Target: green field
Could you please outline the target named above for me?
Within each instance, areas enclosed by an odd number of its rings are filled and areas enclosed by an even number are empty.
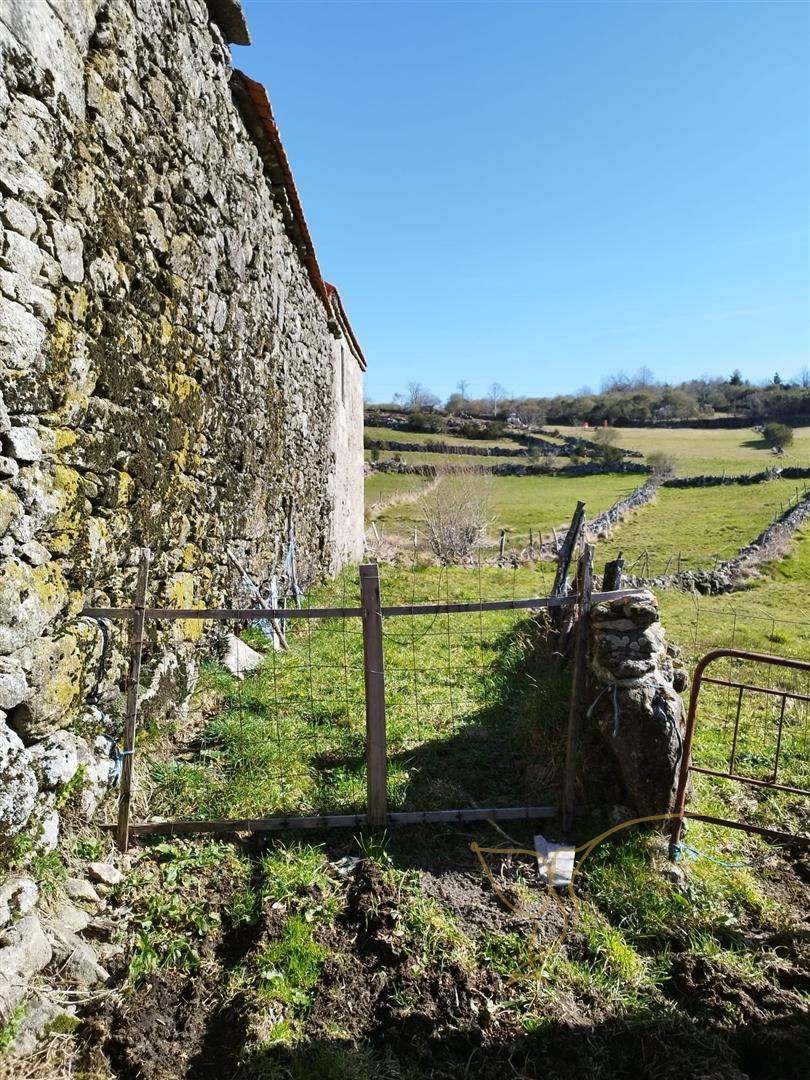
[[[510,544],[526,544],[530,527],[539,542],[541,532],[549,540],[552,529],[567,525],[578,500],[585,500],[589,516],[594,516],[637,487],[639,477],[619,475],[597,475],[582,477],[556,477],[544,476],[510,477],[493,476],[481,478],[488,497],[489,532],[494,540],[503,528]],[[383,525],[387,538],[412,536],[414,527],[421,528],[424,522],[424,510],[418,501],[391,506],[377,516],[378,525]]]
[[[645,550],[649,553],[649,569],[637,566],[634,572],[652,576],[681,569],[705,569],[712,566],[716,558],[726,559],[773,521],[796,495],[797,482],[782,480],[753,485],[728,485],[689,489],[659,489],[654,501],[632,512],[616,527],[610,540],[598,541],[597,559],[606,560],[623,551],[627,572]]]
[[[409,496],[423,489],[427,484],[427,479],[418,475],[394,473],[377,472],[368,475],[365,479],[365,494],[366,514],[373,513],[376,506],[394,498]]]
[[[647,454],[658,451],[674,457],[677,475],[734,474],[759,472],[775,466],[810,466],[810,427],[794,428],[794,441],[782,457],[776,457],[766,445],[760,436],[751,429],[632,428],[616,427],[617,445]],[[577,437],[591,438],[594,430],[577,427],[560,427],[561,433]]]
[[[664,622],[671,637],[679,643],[689,658],[695,659],[710,649],[718,647],[737,647],[805,659],[810,657],[810,609],[807,604],[807,591],[810,580],[810,526],[805,526],[797,532],[794,549],[784,558],[762,568],[761,575],[744,588],[723,596],[698,597],[677,589],[661,590],[658,595]]]
[[[372,426],[365,426],[364,431],[365,439],[425,444],[426,443],[445,443],[450,445],[469,446],[488,446],[520,450],[525,449],[520,442],[508,437],[491,440],[473,440],[444,433],[433,433],[415,432]]]

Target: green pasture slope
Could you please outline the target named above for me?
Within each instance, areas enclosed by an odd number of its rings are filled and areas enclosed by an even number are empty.
[[[776,457],[761,437],[750,428],[732,429],[705,429],[653,427],[643,428],[615,428],[617,445],[644,453],[662,452],[674,458],[677,475],[731,474],[754,473],[776,466],[791,466],[810,467],[810,426],[794,428],[794,442],[781,457]],[[561,434],[588,438],[593,436],[593,429],[587,430],[580,427],[560,427]]]
[[[377,472],[368,475],[365,479],[365,503],[367,516],[373,513],[375,507],[384,503],[391,499],[411,495],[425,488],[428,480],[420,475]]]
[[[650,577],[681,569],[706,569],[712,566],[716,557],[723,560],[732,556],[766,527],[799,495],[803,497],[804,483],[785,480],[775,480],[755,485],[729,485],[682,489],[660,488],[653,502],[631,512],[616,526],[610,539],[600,541],[597,546],[597,559],[613,558],[622,551],[628,571],[645,550],[649,553]],[[635,569],[637,573],[646,572],[643,567]]]
[[[549,540],[552,528],[561,528],[569,523],[577,501],[586,501],[589,515],[594,515],[608,508],[617,500],[632,491],[638,482],[639,477],[617,474],[580,477],[527,476],[523,477],[482,476],[482,491],[486,492],[491,539],[496,540],[501,529],[506,530],[508,545],[526,546],[530,527],[534,532],[535,540],[539,541],[541,533]],[[390,506],[376,517],[378,525],[384,527],[385,535],[391,539],[411,537],[414,528],[424,528],[424,508],[418,501]]]

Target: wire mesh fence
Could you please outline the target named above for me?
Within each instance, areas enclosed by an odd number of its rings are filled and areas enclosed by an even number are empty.
[[[545,607],[573,604],[575,597],[548,598],[536,586],[546,580],[535,571],[505,569],[487,575],[464,568],[433,568],[428,573],[391,569],[372,609],[346,574],[336,586],[315,590],[304,607],[273,612],[237,610],[93,609],[96,616],[130,619],[136,639],[139,617],[145,625],[142,686],[167,667],[167,650],[180,649],[185,669],[198,673],[187,710],[162,717],[151,687],[136,695],[150,715],[139,742],[126,743],[123,804],[131,796],[135,817],[213,821],[362,815],[370,811],[372,792],[370,676],[385,677],[385,693],[377,723],[382,724],[381,804],[386,812],[423,813],[453,808],[500,809],[546,805],[558,792],[569,677],[552,666],[540,676],[537,644]],[[378,620],[380,661],[369,662],[369,625]],[[128,792],[133,762],[137,762],[135,790]]]
[[[133,816],[138,819],[254,820],[344,817],[361,825],[369,807],[368,662],[364,608],[357,577],[347,572],[337,581],[312,590],[299,609],[278,612],[279,620],[257,610],[248,621],[239,609],[208,613],[146,609],[144,668],[140,679],[141,733],[128,762],[134,766]],[[560,800],[571,676],[548,651],[546,598],[552,590],[547,566],[492,567],[479,562],[473,567],[382,566],[378,610],[385,685],[383,801],[388,813],[405,815],[457,808],[555,807]],[[669,635],[681,646],[688,669],[710,648],[738,646],[810,656],[810,623],[736,611],[732,604],[678,594],[680,608]],[[774,748],[773,706],[745,701],[738,739],[738,759],[760,776]],[[808,701],[787,700],[781,736],[781,762],[800,786],[808,783]],[[725,753],[730,688],[707,687],[696,747],[710,766]],[[172,674],[195,684],[187,708],[179,709],[171,690]],[[112,623],[121,637],[127,621]]]

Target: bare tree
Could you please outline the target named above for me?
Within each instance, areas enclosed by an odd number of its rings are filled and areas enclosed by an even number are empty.
[[[485,474],[471,472],[449,474],[442,477],[437,485],[420,500],[420,507],[427,530],[430,548],[443,563],[458,562],[468,558],[479,548],[485,544],[490,505],[491,477]]]
[[[468,388],[469,384],[468,380],[464,379],[460,379],[457,384],[457,388],[461,396],[462,403],[466,400],[466,392]]]
[[[810,367],[804,366],[799,373],[797,381],[800,386],[804,389],[810,388]]]
[[[497,414],[499,404],[507,398],[507,391],[499,384],[495,382],[490,385],[488,392],[488,404],[493,415]]]
[[[407,387],[407,394],[405,400],[405,407],[409,410],[416,410],[434,407],[438,402],[438,398],[427,389],[417,382],[410,382]]]

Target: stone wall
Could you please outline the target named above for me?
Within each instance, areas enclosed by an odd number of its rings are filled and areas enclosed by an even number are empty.
[[[688,683],[677,647],[667,644],[654,595],[648,594],[598,605],[591,612],[588,726],[584,734],[590,745],[588,783],[602,801],[606,798],[625,808],[619,817],[665,814],[672,810],[683,744],[685,709],[680,695]]]
[[[124,665],[117,630],[77,616],[83,606],[131,603],[140,545],[154,549],[149,601],[172,606],[214,605],[233,595],[235,580],[225,550],[233,549],[259,581],[280,569],[293,535],[300,580],[312,580],[362,552],[362,356],[340,305],[322,278],[263,89],[232,72],[227,39],[240,35],[236,0],[7,0],[0,8],[0,572],[0,773],[16,777],[18,800],[0,800],[0,839],[18,831],[28,818],[53,834],[54,790],[83,761],[87,777],[108,774],[113,707]],[[148,653],[147,671],[158,672],[151,707],[169,699],[160,687],[183,687],[192,676],[189,645],[179,630]],[[56,772],[37,763],[36,745],[48,739],[46,757],[68,765]]]

